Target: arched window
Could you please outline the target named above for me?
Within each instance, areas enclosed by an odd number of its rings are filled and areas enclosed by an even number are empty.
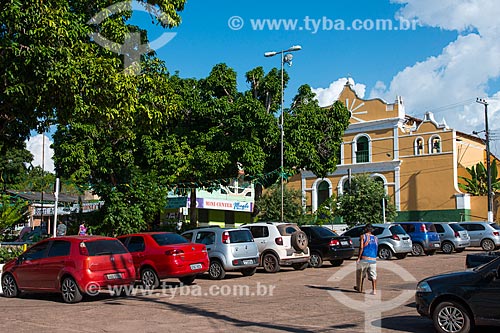
[[[324,181],[322,181],[322,182],[318,184],[317,191],[317,203],[318,207],[329,198],[329,186],[328,182]]]
[[[424,153],[424,141],[422,138],[418,138],[415,140],[414,147],[414,154],[417,155],[423,155]]]
[[[356,149],[355,154],[356,152],[356,163],[365,163],[369,162],[369,141],[368,137],[364,136],[360,136],[356,141]]]
[[[437,154],[442,152],[441,142],[441,138],[438,136],[434,136],[430,138],[429,143],[429,152],[432,154]]]

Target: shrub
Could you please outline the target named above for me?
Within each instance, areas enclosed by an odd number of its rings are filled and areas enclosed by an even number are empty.
[[[23,248],[19,246],[9,246],[7,247],[0,247],[0,263],[5,263],[8,261],[17,257],[23,253]]]

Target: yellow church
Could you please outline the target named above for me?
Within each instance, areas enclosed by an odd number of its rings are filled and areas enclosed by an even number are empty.
[[[336,170],[325,178],[319,178],[311,172],[303,171],[290,179],[287,186],[300,191],[302,195],[302,203],[306,211],[314,212],[329,196],[342,194],[349,175],[367,174],[382,182],[398,213],[395,221],[471,221],[487,220],[487,197],[475,197],[461,191],[458,186],[460,176],[469,177],[466,168],[482,162],[486,165],[486,148],[482,139],[448,127],[446,123],[438,123],[431,112],[426,113],[422,120],[406,114],[402,98],[398,96],[392,104],[379,99],[366,100],[358,97],[348,81],[338,97],[350,112],[350,125],[344,134],[339,165]]]

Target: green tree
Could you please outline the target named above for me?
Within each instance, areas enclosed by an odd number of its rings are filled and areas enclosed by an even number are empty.
[[[32,154],[25,148],[25,143],[23,142],[21,148],[13,147],[8,148],[10,149],[5,149],[5,158],[0,159],[0,183],[1,189],[5,191],[6,189],[13,188],[17,184],[21,183],[26,177],[28,170],[27,166],[32,162],[33,158]],[[4,144],[0,143],[0,147]],[[0,148],[0,152],[3,149]]]
[[[0,234],[4,233],[5,229],[23,221],[27,216],[28,213],[27,208],[29,203],[19,198],[15,199],[8,195],[3,195],[3,193],[0,197]]]
[[[357,224],[374,223],[383,223],[383,217],[382,200],[386,201],[385,209],[386,221],[393,221],[396,216],[396,210],[385,191],[382,184],[371,177],[367,175],[352,176],[350,188],[347,188],[347,191],[338,197],[338,206],[336,213],[343,218],[343,222],[349,226],[353,226]]]
[[[281,217],[281,185],[274,185],[267,190],[256,202],[256,205],[260,212],[257,218],[262,221],[280,221]],[[284,197],[284,221],[298,223],[300,223],[302,216],[301,195],[300,191],[294,190],[290,190],[284,185],[283,199]]]
[[[470,168],[466,168],[471,178],[460,176],[458,178],[462,180],[466,183],[458,183],[459,188],[470,194],[474,196],[484,196],[488,195],[487,172],[485,165],[481,162]],[[491,176],[491,185],[492,191],[496,193],[500,191],[500,178],[498,178],[498,171],[495,159],[491,164],[490,172]]]
[[[337,200],[335,196],[332,196],[326,200],[319,206],[314,214],[315,219],[314,220],[314,224],[320,225],[332,223],[335,217],[335,213],[337,204]]]

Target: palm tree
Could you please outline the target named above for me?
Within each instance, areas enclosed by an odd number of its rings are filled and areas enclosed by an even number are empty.
[[[486,196],[488,193],[487,176],[487,172],[486,168],[482,162],[480,162],[474,166],[470,168],[466,168],[466,169],[470,176],[470,178],[460,176],[458,177],[466,183],[459,183],[459,188],[470,194],[474,196]],[[500,192],[500,180],[498,177],[498,172],[496,163],[495,159],[492,164],[490,169],[491,175],[491,188],[494,193]]]

